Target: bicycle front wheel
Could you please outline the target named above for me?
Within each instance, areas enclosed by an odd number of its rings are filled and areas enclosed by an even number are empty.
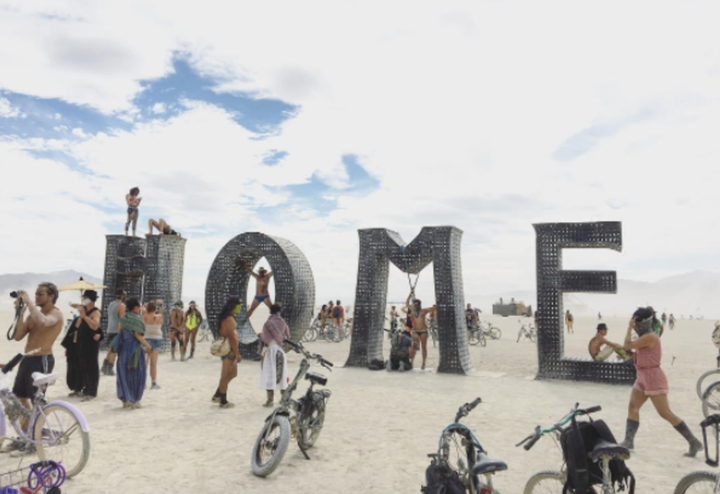
[[[468,491],[472,493],[471,486],[470,472],[477,459],[477,453],[474,445],[461,428],[456,428],[445,432],[443,436],[439,453],[439,460],[444,461],[457,473]]]
[[[706,417],[714,413],[718,413],[720,410],[720,382],[716,382],[707,388],[707,390],[703,393],[702,406],[703,415]]]
[[[529,338],[531,342],[535,343],[537,340],[537,334],[534,332],[530,332],[529,334]]]
[[[712,383],[720,381],[720,369],[714,369],[706,372],[702,374],[698,380],[696,385],[696,389],[698,397],[702,400],[704,392]]]
[[[566,478],[565,474],[559,471],[553,470],[547,470],[534,474],[528,481],[525,486],[523,493],[526,494],[557,494],[562,492],[565,484]]]
[[[697,471],[689,474],[682,478],[675,489],[674,494],[714,494],[718,492],[716,488],[720,482],[718,475],[709,472],[701,471]]]
[[[491,326],[488,332],[491,339],[495,340],[499,340],[501,338],[502,334],[501,330],[497,327]]]
[[[479,332],[475,330],[469,330],[468,333],[468,340],[469,344],[473,345],[477,345],[480,341],[478,334]]]
[[[280,415],[275,415],[272,419],[265,424],[254,444],[251,456],[251,465],[253,473],[258,476],[265,477],[271,474],[279,465],[288,447],[291,434],[288,417]]]
[[[89,459],[90,449],[90,442],[89,433],[82,430],[81,424],[82,420],[75,411],[60,402],[56,402],[47,405],[42,408],[35,422],[33,433],[39,458],[44,461],[54,461],[62,464],[66,471],[67,478],[71,478],[81,472]]]
[[[487,339],[484,333],[481,332],[479,335],[479,341],[481,346],[484,347],[485,347],[487,343]]]
[[[522,337],[524,332],[523,329],[520,329],[518,333],[517,341],[515,342],[519,342]]]

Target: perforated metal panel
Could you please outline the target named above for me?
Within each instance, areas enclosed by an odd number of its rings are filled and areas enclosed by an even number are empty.
[[[564,358],[564,318],[563,293],[574,292],[617,293],[616,271],[575,271],[562,269],[562,250],[566,248],[605,248],[622,251],[621,222],[598,222],[593,223],[565,223],[535,224],[536,236],[538,345],[539,370],[537,377],[541,379],[559,379],[620,384],[632,384],[637,376],[633,363],[596,362],[589,358]]]
[[[383,326],[387,300],[389,265],[390,261],[402,271],[408,273],[418,273],[432,261],[435,281],[435,302],[437,306],[440,360],[438,372],[455,373],[468,373],[472,370],[468,354],[467,331],[464,314],[465,307],[461,261],[461,247],[462,231],[455,227],[424,227],[419,234],[408,246],[397,233],[384,229],[359,229],[360,248],[351,347],[346,366],[366,367],[371,360],[383,360]],[[426,308],[434,304],[427,300]]]
[[[120,235],[106,235],[107,242],[104,277],[104,284],[108,287],[103,290],[102,305],[102,327],[107,329],[107,308],[110,302],[114,300],[116,289],[121,288],[125,289],[128,298],[136,298],[141,301],[162,300],[168,308],[175,302],[181,300],[184,263],[184,254],[186,239],[168,235],[156,235],[143,238]],[[169,322],[169,311],[166,311],[162,334],[166,335]],[[106,338],[103,345],[110,343]]]
[[[238,295],[242,303],[242,310],[236,319],[243,357],[255,358],[257,334],[249,322],[245,320],[247,309],[245,302],[247,298],[248,283],[251,277],[243,266],[243,262],[252,267],[264,256],[267,260],[274,277],[275,289],[275,296],[274,300],[282,304],[282,316],[289,326],[293,339],[300,340],[310,325],[315,301],[315,287],[313,274],[310,265],[302,252],[291,241],[257,232],[249,232],[237,236],[226,244],[214,260],[207,279],[205,295],[205,303],[208,321],[213,332],[217,333],[219,313],[230,295]]]

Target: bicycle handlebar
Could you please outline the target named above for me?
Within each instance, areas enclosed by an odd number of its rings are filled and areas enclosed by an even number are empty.
[[[464,404],[459,408],[455,418],[455,422],[459,422],[461,418],[468,415],[476,406],[482,402],[481,397],[477,397],[473,402]]]
[[[526,451],[532,448],[539,439],[545,434],[559,429],[570,421],[574,416],[585,415],[598,412],[602,410],[602,406],[594,406],[583,409],[578,408],[579,403],[576,403],[575,405],[567,415],[557,423],[547,429],[543,429],[540,425],[536,426],[535,432],[516,444],[516,447],[525,444],[524,448]],[[719,419],[720,424],[720,415],[718,415]]]
[[[284,343],[288,344],[292,349],[298,353],[302,353],[306,358],[310,359],[317,360],[319,364],[331,370],[330,367],[334,367],[333,363],[327,360],[318,354],[311,354],[300,344],[288,339],[283,339]]]

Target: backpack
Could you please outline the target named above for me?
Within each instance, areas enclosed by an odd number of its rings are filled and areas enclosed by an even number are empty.
[[[421,486],[421,492],[425,494],[466,494],[466,489],[457,472],[451,468],[446,462],[434,459],[427,468],[425,473],[427,486]]]
[[[577,422],[573,417],[571,426],[562,431],[560,442],[567,468],[567,480],[562,493],[589,494],[592,485],[602,485],[603,476],[600,464],[592,461],[589,456],[596,444],[601,441],[616,443],[614,436],[605,422],[601,420],[585,422]],[[627,467],[624,461],[619,459],[611,459],[610,464],[612,482],[619,485],[618,490],[623,490],[629,486],[628,494],[634,494],[635,480],[633,474]]]
[[[368,369],[371,370],[384,370],[386,366],[386,362],[382,360],[376,359],[372,359],[368,364]]]

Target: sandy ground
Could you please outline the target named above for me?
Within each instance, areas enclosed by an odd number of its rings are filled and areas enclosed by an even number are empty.
[[[604,409],[596,416],[608,422],[619,441],[623,436],[630,387],[534,379],[537,367],[536,346],[526,340],[516,343],[518,318],[491,318],[504,332],[503,339],[469,349],[475,370],[472,376],[445,375],[419,370],[403,373],[343,368],[350,342],[306,344],[310,351],[320,353],[337,365],[329,377],[328,388],[332,390],[324,430],[310,454],[312,461],[305,460],[295,443],[291,443],[282,465],[267,479],[252,476],[249,453],[268,411],[260,406],[266,396],[259,388],[259,364],[242,361],[238,378],[230,385],[229,398],[237,407],[223,411],[210,401],[219,377],[220,363],[209,354],[209,343],[200,343],[194,359],[187,363],[171,362],[168,355],[160,355],[158,391],[146,391],[142,410],[124,410],[117,399],[114,378],[102,376],[98,400],[85,404],[71,397],[87,417],[91,427],[91,459],[82,474],[66,483],[65,491],[73,494],[122,492],[153,493],[162,488],[178,493],[272,492],[329,493],[419,493],[428,461],[426,454],[434,451],[442,427],[451,421],[459,405],[480,396],[484,402],[465,420],[492,456],[506,461],[510,469],[495,476],[495,486],[505,493],[521,493],[526,480],[536,471],[561,467],[561,456],[551,438],[544,438],[529,452],[513,447],[538,424],[549,425],[565,414],[577,400],[582,406],[601,405]],[[701,405],[695,393],[695,381],[702,372],[714,367],[717,351],[710,341],[712,321],[680,321],[674,331],[667,331],[663,339],[665,353],[663,363],[671,384],[670,401],[672,408],[700,435]],[[642,411],[635,453],[629,463],[638,480],[638,493],[669,493],[685,473],[706,468],[703,459],[682,458],[687,444],[672,427],[661,419],[649,402]],[[575,332],[566,338],[567,355],[584,355],[597,320],[577,318]],[[611,339],[621,340],[626,319],[607,319]],[[5,342],[0,350],[0,363],[22,349],[22,344]],[[49,391],[50,398],[65,399],[68,391],[63,379]],[[66,367],[61,349],[58,345],[56,371],[64,376]],[[1,455],[0,468],[11,469],[18,461]],[[300,359],[295,353],[289,356],[291,371],[296,372]],[[433,369],[437,364],[437,354],[431,346],[428,364]],[[0,312],[0,322],[6,329],[11,314]]]

